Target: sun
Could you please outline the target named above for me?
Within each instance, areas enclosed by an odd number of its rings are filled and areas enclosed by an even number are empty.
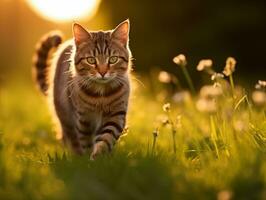
[[[100,0],[27,0],[28,3],[34,11],[35,11],[40,15],[46,19],[53,21],[62,22],[64,22],[76,20],[89,19],[93,17],[96,13],[100,2]]]

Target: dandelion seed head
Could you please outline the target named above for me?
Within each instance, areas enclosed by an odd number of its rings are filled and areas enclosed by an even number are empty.
[[[204,59],[202,60],[198,63],[197,68],[198,71],[202,71],[208,68],[211,68],[213,64],[213,61],[210,59]]]
[[[161,71],[158,76],[158,80],[163,83],[170,83],[172,79],[170,74],[169,73],[165,71]]]
[[[203,98],[211,99],[217,97],[221,96],[223,92],[222,93],[222,88],[220,87],[215,87],[212,85],[206,85],[202,87],[200,91],[200,97]]]
[[[260,107],[265,106],[266,104],[266,93],[262,91],[254,91],[252,94],[252,99],[255,104]]]
[[[220,73],[216,73],[216,71],[213,75],[212,73],[211,80],[213,81],[224,78],[224,74]]]
[[[178,65],[182,66],[186,66],[187,64],[186,58],[184,54],[179,54],[179,55],[173,58],[173,62]]]
[[[265,88],[266,86],[266,81],[259,80],[258,83],[261,87]]]
[[[173,96],[172,98],[175,103],[183,103],[188,102],[191,98],[191,96],[189,92],[187,91],[182,91],[180,92],[176,92]]]
[[[167,126],[165,125],[169,124],[169,120],[166,118],[167,119],[163,119],[161,122],[163,126]]]
[[[258,80],[257,84],[255,86],[256,89],[260,90],[264,88],[266,88],[266,81],[262,80]]]
[[[163,105],[163,109],[165,112],[169,112],[171,107],[170,104],[171,103],[167,103]]]
[[[236,61],[233,57],[228,57],[226,61],[226,63],[225,67],[223,71],[223,73],[225,76],[229,76],[235,71]]]
[[[157,137],[159,133],[158,129],[157,129],[153,131],[153,136],[156,137]]]
[[[213,99],[200,98],[196,103],[196,107],[200,112],[209,113],[215,113],[217,110],[217,104],[215,100]]]

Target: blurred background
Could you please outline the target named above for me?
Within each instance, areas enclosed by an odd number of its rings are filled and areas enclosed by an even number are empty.
[[[78,21],[90,30],[107,29],[112,29],[119,23],[127,18],[131,20],[130,46],[135,57],[134,68],[140,77],[149,77],[150,71],[156,67],[174,73],[183,81],[182,74],[179,69],[172,61],[173,57],[181,53],[187,56],[189,70],[195,82],[201,81],[195,68],[200,59],[209,58],[213,59],[215,68],[219,71],[223,69],[227,56],[234,56],[237,61],[237,68],[236,72],[238,81],[253,86],[258,79],[265,79],[266,66],[265,62],[266,44],[266,0],[225,0],[221,1],[205,0],[177,0],[157,1],[147,0],[143,1],[117,0],[108,1],[104,0],[71,1],[49,0],[45,1],[39,0],[0,0],[0,54],[1,58],[0,67],[0,76],[1,84],[8,83],[11,79],[16,80],[31,81],[31,61],[36,43],[42,35],[51,30],[56,29],[62,30],[67,38],[71,37],[71,25],[73,21]],[[82,16],[76,16],[77,12]]]

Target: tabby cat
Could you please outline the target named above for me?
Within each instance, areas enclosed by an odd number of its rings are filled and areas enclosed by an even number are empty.
[[[111,151],[116,141],[122,133],[125,126],[129,95],[130,95],[130,83],[131,53],[128,45],[129,37],[129,20],[126,20],[117,26],[114,30],[106,31],[88,31],[80,25],[76,23],[73,24],[73,39],[62,43],[62,35],[58,32],[50,32],[39,42],[35,57],[34,68],[36,72],[36,79],[41,92],[46,95],[48,99],[52,100],[51,104],[54,111],[59,122],[62,135],[65,142],[70,145],[73,151],[78,154],[83,154],[90,148],[90,158],[93,159],[103,153]],[[51,54],[54,58],[49,62]]]

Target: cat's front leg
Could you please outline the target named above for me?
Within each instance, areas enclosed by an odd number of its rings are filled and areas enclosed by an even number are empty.
[[[96,135],[93,140],[94,142],[92,152],[90,157],[93,161],[98,155],[105,153],[110,152],[122,133],[123,130],[125,125],[126,117],[126,111],[122,110],[122,111],[113,112],[104,119],[104,122],[100,130]]]
[[[103,154],[106,153],[110,152],[112,150],[111,143],[112,143],[112,147],[115,142],[110,142],[105,138],[103,141],[102,139],[95,142],[93,146],[92,152],[90,156],[90,159],[93,160],[98,156]],[[109,137],[109,133],[105,133],[107,134],[107,137]],[[111,139],[109,140],[114,140],[112,139]]]

